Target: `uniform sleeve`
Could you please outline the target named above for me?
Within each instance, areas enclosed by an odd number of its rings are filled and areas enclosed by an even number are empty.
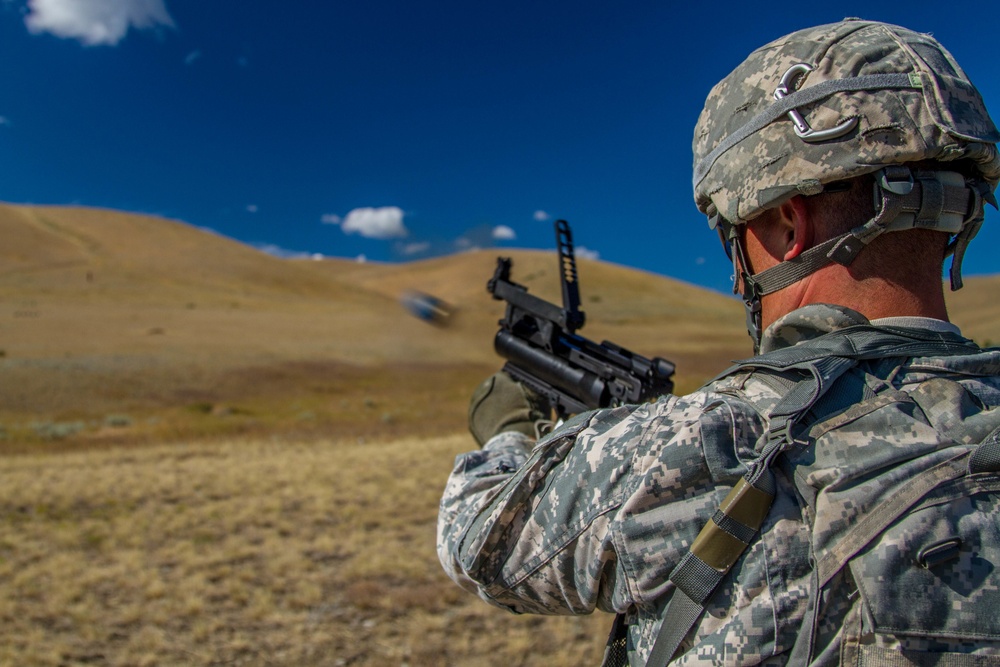
[[[684,398],[672,397],[653,403],[581,414],[527,451],[530,441],[522,435],[500,434],[482,450],[459,456],[441,502],[438,525],[438,554],[451,579],[489,602],[519,613],[580,614],[599,609],[622,612],[631,606],[655,604],[670,585],[667,576],[718,504],[740,472],[734,413],[728,403],[699,393]]]

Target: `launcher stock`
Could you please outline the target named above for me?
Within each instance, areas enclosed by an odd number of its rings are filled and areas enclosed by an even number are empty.
[[[560,419],[591,409],[643,402],[673,391],[674,364],[659,357],[649,359],[608,341],[598,344],[575,333],[585,323],[585,315],[581,310],[576,264],[570,228],[564,219],[555,223],[563,301],[563,308],[527,293],[527,288],[510,280],[511,262],[509,258],[498,258],[495,273],[486,286],[494,299],[506,301],[506,313],[494,340],[496,352],[507,360],[502,370],[545,397]]]

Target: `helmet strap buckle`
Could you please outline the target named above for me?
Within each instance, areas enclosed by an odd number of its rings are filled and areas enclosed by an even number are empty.
[[[912,171],[907,167],[903,165],[889,165],[880,170],[878,173],[875,204],[878,208],[880,203],[879,189],[902,196],[908,195],[913,190],[914,184],[914,179]]]

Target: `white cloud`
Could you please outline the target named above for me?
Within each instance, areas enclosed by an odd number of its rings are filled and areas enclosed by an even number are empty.
[[[184,61],[186,65],[192,65],[196,61],[202,57],[202,52],[199,50],[195,50],[187,55]]]
[[[11,124],[10,120],[4,116],[0,116],[0,126],[10,126]]]
[[[399,249],[404,256],[411,256],[421,254],[426,252],[431,249],[431,244],[428,242],[418,242],[414,243],[406,244]]]
[[[472,252],[480,250],[485,246],[475,239],[464,237],[460,237],[452,243],[455,252]],[[485,247],[490,247],[491,244],[487,243]]]
[[[315,253],[300,251],[296,251],[287,249],[274,244],[265,243],[253,244],[259,250],[267,254],[283,259],[315,259]]]
[[[403,212],[400,208],[393,206],[375,208],[369,207],[357,208],[350,211],[340,224],[344,233],[357,233],[367,238],[380,239],[400,238],[408,236],[408,232],[403,223]]]
[[[514,230],[508,226],[504,225],[498,225],[492,229],[492,238],[498,240],[512,240],[516,239],[516,234]]]
[[[533,215],[533,216],[536,221],[543,222],[549,220],[551,217],[546,211],[542,210],[536,210]]]
[[[598,251],[592,250],[582,246],[576,246],[575,249],[575,255],[580,258],[592,260],[597,260],[601,257]]]
[[[77,39],[86,45],[116,45],[126,34],[130,28],[141,29],[155,28],[160,26],[171,27],[175,25],[164,4],[164,0],[28,0],[29,13],[24,20],[30,32],[35,33],[49,32],[59,37]]]
[[[339,224],[342,222],[342,218],[338,215],[334,214],[323,214],[320,220],[322,224]]]
[[[249,204],[251,205],[247,205],[246,210],[250,213],[256,213],[258,210],[258,206],[254,204]]]

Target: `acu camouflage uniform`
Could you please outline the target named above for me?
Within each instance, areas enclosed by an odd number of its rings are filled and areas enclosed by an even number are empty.
[[[536,445],[521,433],[500,433],[480,450],[459,456],[441,501],[437,553],[450,577],[491,604],[519,613],[584,614],[597,609],[628,614],[631,665],[645,665],[674,589],[670,574],[762,445],[769,410],[782,398],[782,391],[769,374],[749,371],[723,377],[690,395],[579,415]],[[877,322],[902,327],[964,347],[960,354],[864,361],[841,377],[819,403],[797,442],[774,469],[777,493],[760,533],[723,581],[673,665],[786,665],[797,638],[811,634],[803,627],[814,586],[814,565],[872,506],[905,488],[915,474],[970,447],[941,435],[963,419],[981,418],[1000,426],[1000,350],[983,351],[961,337],[952,325],[920,317]],[[997,537],[985,553],[968,548],[936,584],[960,595],[936,595],[934,590],[916,591],[909,604],[927,601],[917,612],[955,633],[950,638],[897,634],[872,619],[873,604],[853,577],[865,578],[863,561],[842,571],[827,585],[816,615],[813,665],[855,660],[860,645],[872,652],[909,656],[916,665],[930,664],[908,651],[949,651],[980,662],[946,663],[977,665],[1000,653]],[[816,345],[825,333],[868,323],[856,311],[815,304],[793,312],[766,329],[763,352]],[[972,500],[994,523],[980,529],[999,534],[997,493]],[[835,428],[854,419],[861,427],[842,431]],[[948,598],[951,608],[933,608]]]
[[[857,312],[817,303],[792,312],[760,333],[760,297],[801,279],[832,260],[848,266],[859,249],[882,233],[923,227],[952,235],[953,286],[959,287],[961,254],[982,223],[982,208],[1000,179],[997,131],[977,91],[948,52],[929,36],[886,24],[849,20],[788,35],[758,50],[711,91],[694,135],[696,205],[739,254],[737,227],[796,195],[817,196],[839,181],[873,173],[880,207],[875,217],[850,232],[754,276],[739,272],[751,335],[764,354],[692,394],[579,415],[536,445],[520,433],[500,433],[479,450],[459,457],[441,501],[438,529],[438,557],[453,580],[491,603],[518,613],[583,614],[598,609],[627,614],[630,665],[645,665],[660,632],[668,603],[688,593],[670,580],[731,489],[755,469],[772,441],[765,437],[790,392],[789,378],[765,364],[794,354],[823,354],[836,339],[851,347],[855,332],[890,345],[901,335],[924,341],[918,355],[895,351],[853,364],[800,419],[788,447],[770,468],[776,494],[759,532],[722,580],[672,664],[689,665],[1000,665],[1000,476],[1000,412],[1000,350],[982,351],[945,322],[910,317],[868,324]],[[964,495],[941,486],[923,497],[874,542],[843,549],[891,501],[908,496],[934,467],[982,441],[991,445],[995,460]],[[911,162],[961,160],[973,165],[975,179],[957,171],[911,172]]]

